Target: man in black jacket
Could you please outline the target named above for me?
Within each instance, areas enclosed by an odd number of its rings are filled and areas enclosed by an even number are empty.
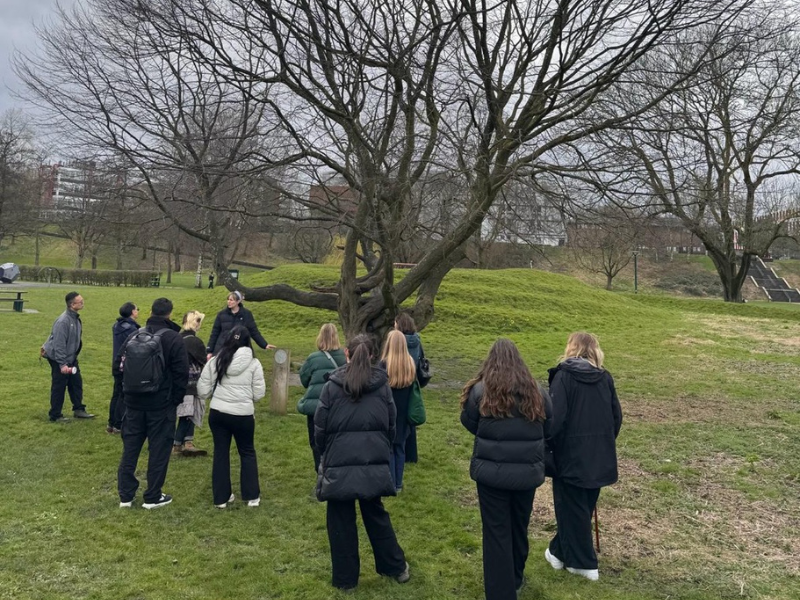
[[[138,459],[145,440],[149,440],[149,456],[147,476],[148,487],[144,494],[143,508],[150,509],[166,505],[172,501],[172,497],[162,492],[170,457],[176,422],[176,408],[183,400],[188,381],[189,362],[185,344],[179,333],[180,327],[170,320],[173,304],[166,298],[159,298],[153,302],[151,316],[147,321],[145,330],[154,333],[161,331],[160,338],[164,362],[163,377],[155,392],[142,394],[129,392],[122,383],[126,411],[122,427],[123,452],[118,471],[118,490],[121,508],[131,507],[139,483],[135,476]],[[124,346],[120,355],[126,354]]]

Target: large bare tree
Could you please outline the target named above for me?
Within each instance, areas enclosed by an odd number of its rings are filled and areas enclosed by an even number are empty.
[[[190,85],[177,86],[192,105],[194,88],[236,100],[248,116],[260,110],[281,128],[247,157],[261,164],[290,164],[288,179],[325,185],[324,173],[334,172],[351,190],[352,202],[327,205],[329,218],[347,228],[340,279],[331,289],[300,290],[281,284],[245,291],[251,300],[279,299],[338,311],[345,332],[381,331],[390,325],[400,304],[415,298],[414,314],[421,327],[432,318],[436,294],[444,276],[464,255],[465,250],[507,182],[548,169],[561,148],[625,120],[644,109],[640,105],[600,120],[590,118],[589,109],[650,51],[674,41],[680,32],[710,22],[721,28],[746,0],[602,0],[505,0],[490,4],[473,0],[341,0],[333,4],[316,0],[92,0],[93,12],[66,22],[61,31],[81,30],[79,42],[53,37],[50,58],[65,45],[67,58],[58,61],[58,77],[71,84],[49,81],[42,73],[54,71],[51,64],[23,63],[23,76],[46,103],[104,143],[109,139],[160,139],[166,156],[185,155],[194,176],[208,173],[185,148],[185,123],[170,111],[150,112],[151,95],[162,105],[174,86],[159,87],[162,81],[174,81],[177,62],[214,87]],[[445,172],[463,192],[462,209],[448,229],[437,234],[427,252],[402,279],[395,277],[394,264],[419,222],[418,187]],[[217,206],[202,195],[195,205],[208,208],[212,224],[204,229],[179,224],[182,215],[161,201],[162,208],[187,232],[206,237],[215,250],[217,270],[228,287],[242,287],[225,276],[227,242],[216,242],[235,226],[225,220],[238,206]],[[150,90],[156,82],[156,94],[125,93],[128,111],[107,107],[106,95],[117,94],[121,85]],[[217,162],[214,173],[226,175],[243,163],[237,156],[233,163]],[[99,34],[101,43],[90,61],[82,55]],[[664,75],[666,84],[683,80],[684,72]],[[157,131],[164,122],[179,135],[165,136]],[[155,53],[161,76],[148,76]],[[120,41],[136,49],[121,55]],[[132,73],[128,84],[118,71]],[[75,85],[81,94],[62,92]],[[168,51],[152,51],[167,42]],[[149,126],[142,134],[141,116]],[[128,150],[133,159],[142,152]]]

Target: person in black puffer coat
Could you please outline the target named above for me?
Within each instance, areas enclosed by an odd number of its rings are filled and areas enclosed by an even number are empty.
[[[243,295],[236,290],[227,295],[227,307],[217,314],[212,329],[207,348],[207,359],[216,354],[222,346],[229,332],[237,325],[241,325],[247,328],[253,341],[263,349],[275,349],[276,347],[267,342],[259,331],[252,313],[242,305]]]
[[[527,533],[536,488],[544,482],[545,439],[549,436],[551,408],[549,396],[534,379],[512,341],[499,338],[492,347],[477,376],[466,384],[461,396],[461,422],[475,437],[470,469],[470,477],[476,481],[483,529],[483,562],[485,595],[487,600],[516,600],[517,594],[524,584],[524,571],[529,549]]]
[[[570,334],[564,354],[557,366],[549,370],[549,381],[553,404],[552,445],[556,472],[553,478],[553,497],[558,530],[545,553],[546,560],[556,569],[566,568],[570,572],[594,581],[599,578],[597,557],[592,544],[591,517],[596,505],[601,487],[613,484],[618,477],[615,441],[622,425],[622,412],[612,376],[602,368],[604,356],[595,336],[583,332]]]
[[[121,430],[123,417],[125,413],[122,386],[122,373],[119,369],[119,354],[124,343],[131,334],[141,328],[136,319],[139,313],[138,307],[133,302],[127,302],[118,309],[120,315],[112,327],[112,374],[114,381],[112,396],[110,401],[108,425],[106,431],[112,434],[119,434]]]
[[[354,501],[358,500],[365,528],[372,546],[377,573],[395,578],[401,584],[409,580],[409,570],[404,553],[397,541],[389,515],[383,507],[381,497],[395,495],[395,489],[389,466],[392,441],[395,435],[396,411],[385,368],[376,364],[377,354],[374,343],[368,335],[358,335],[351,340],[345,350],[347,365],[329,374],[328,382],[323,388],[315,414],[315,445],[322,454],[316,492],[319,501],[327,501],[327,528],[331,551],[333,586],[345,590],[354,589],[358,584],[360,565]]]

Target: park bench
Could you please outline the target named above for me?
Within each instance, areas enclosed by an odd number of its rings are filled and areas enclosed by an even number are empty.
[[[23,307],[25,300],[22,295],[28,292],[24,290],[0,290],[0,302],[13,302],[13,310],[17,312],[23,312]],[[12,297],[5,297],[10,296]]]

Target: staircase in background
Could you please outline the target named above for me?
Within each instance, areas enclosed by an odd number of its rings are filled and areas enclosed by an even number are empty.
[[[748,275],[752,280],[765,294],[770,301],[779,302],[800,302],[800,290],[790,287],[784,278],[777,276],[772,268],[766,266],[761,257],[753,257],[749,266]]]

